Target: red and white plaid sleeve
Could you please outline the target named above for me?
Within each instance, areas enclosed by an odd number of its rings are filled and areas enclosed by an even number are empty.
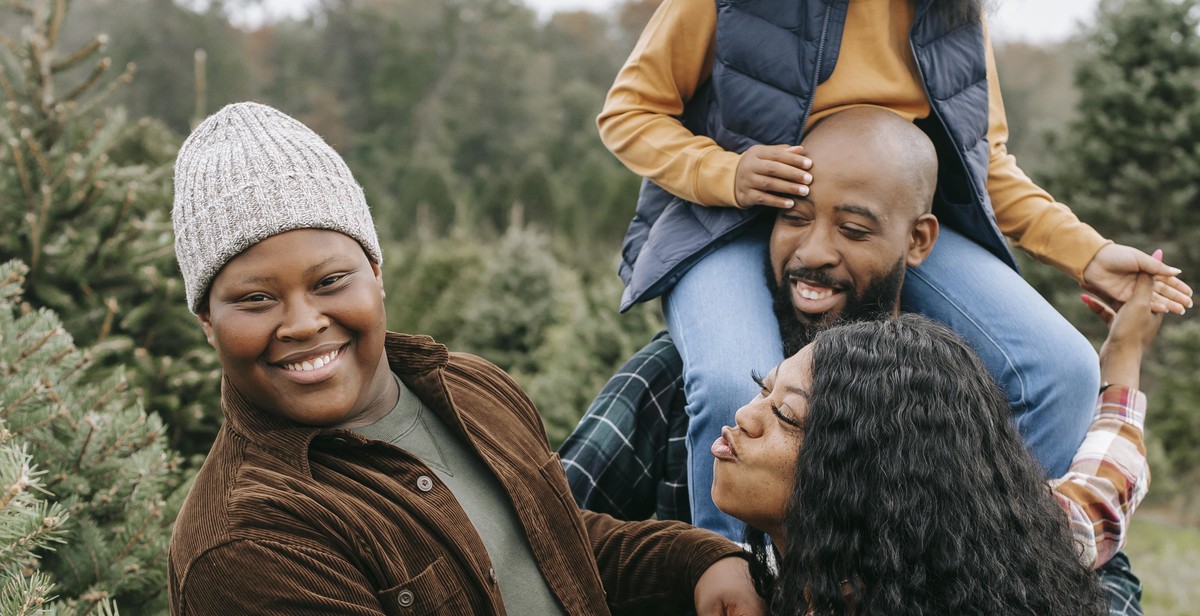
[[[1098,397],[1096,413],[1088,433],[1078,449],[1067,474],[1049,482],[1057,500],[1067,513],[1073,534],[1079,546],[1081,561],[1094,568],[1102,566],[1124,545],[1132,515],[1146,494],[1150,479],[1143,434],[1146,406],[1146,396],[1140,391],[1123,387],[1111,386]]]

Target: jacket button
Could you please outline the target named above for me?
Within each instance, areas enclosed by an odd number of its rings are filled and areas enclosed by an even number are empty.
[[[433,482],[431,478],[427,476],[423,475],[417,478],[417,486],[419,490],[423,492],[427,492],[431,490],[433,486]]]
[[[404,607],[408,607],[412,605],[414,601],[414,594],[409,590],[406,589],[399,592],[397,596],[397,600],[400,606]]]
[[[494,569],[495,568],[489,568],[488,575],[490,581],[492,585],[498,584],[498,577]]]

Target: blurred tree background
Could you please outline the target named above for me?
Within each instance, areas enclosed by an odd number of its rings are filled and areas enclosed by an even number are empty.
[[[614,368],[662,327],[656,303],[617,315],[620,285],[615,273],[621,238],[632,212],[639,181],[602,148],[593,125],[606,90],[659,0],[626,0],[607,12],[568,11],[542,18],[516,0],[320,0],[307,16],[246,26],[239,18],[261,0],[0,0],[0,263],[16,257],[26,264],[24,303],[57,312],[66,330],[95,355],[86,378],[97,383],[121,366],[133,396],[163,418],[165,441],[195,469],[219,424],[217,366],[186,306],[170,244],[170,166],[179,144],[196,122],[228,102],[251,99],[274,105],[313,127],[343,155],[368,194],[384,246],[389,324],[393,329],[431,334],[454,348],[480,353],[511,372],[541,408],[552,441],[561,441]],[[1054,44],[996,44],[1011,132],[1010,146],[1022,168],[1109,237],[1150,250],[1161,246],[1194,286],[1200,283],[1200,217],[1196,178],[1200,176],[1200,46],[1197,0],[1103,0],[1094,27],[1074,38]],[[1168,318],[1145,383],[1151,400],[1150,437],[1155,477],[1152,499],[1193,526],[1200,525],[1200,325],[1190,316]],[[1039,263],[1023,258],[1026,276],[1098,344],[1103,335],[1079,304],[1073,281]],[[37,16],[63,15],[34,29]]]

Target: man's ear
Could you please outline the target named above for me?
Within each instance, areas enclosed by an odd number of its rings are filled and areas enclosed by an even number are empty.
[[[932,250],[939,232],[939,222],[933,214],[927,213],[921,215],[914,223],[912,228],[905,262],[908,267],[916,267],[924,261]]]
[[[209,313],[207,309],[196,315],[199,322],[205,334],[208,344],[215,348],[213,333],[213,328],[211,322]]]

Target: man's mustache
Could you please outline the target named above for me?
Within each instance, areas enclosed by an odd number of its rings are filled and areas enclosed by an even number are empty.
[[[843,292],[847,292],[853,290],[853,286],[849,281],[837,279],[830,275],[827,269],[813,269],[800,266],[797,266],[786,269],[783,273],[783,279],[785,282],[791,279],[802,279],[815,285],[828,287]]]

